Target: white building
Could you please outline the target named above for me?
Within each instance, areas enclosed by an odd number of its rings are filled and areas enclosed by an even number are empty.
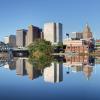
[[[4,43],[7,44],[12,47],[16,47],[16,36],[14,35],[8,35],[10,36],[5,36],[4,39]]]
[[[62,24],[60,23],[55,23],[51,22],[53,23],[48,23],[44,24],[44,39],[46,39],[46,40],[51,42],[52,44],[56,44],[60,42],[62,42]]]

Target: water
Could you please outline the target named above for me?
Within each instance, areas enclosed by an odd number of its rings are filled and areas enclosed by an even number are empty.
[[[61,61],[60,63],[56,62],[52,62],[50,66],[42,68],[38,67],[39,66],[34,66],[29,63],[27,59],[18,58],[14,58],[10,59],[4,58],[0,60],[0,66],[1,64],[0,71],[0,100],[45,100],[100,100],[100,70],[99,59],[100,58],[96,59],[93,57],[84,56],[84,57],[77,56],[75,57],[65,57],[63,64]]]

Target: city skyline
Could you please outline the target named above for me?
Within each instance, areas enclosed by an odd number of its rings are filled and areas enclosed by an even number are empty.
[[[2,12],[0,15],[0,24],[1,30],[0,28],[1,33],[0,40],[5,36],[11,34],[15,34],[17,29],[20,29],[25,28],[25,30],[27,26],[31,24],[38,26],[42,28],[43,28],[43,23],[52,22],[60,22],[62,23],[64,27],[63,35],[65,38],[65,33],[67,32],[69,33],[75,31],[77,32],[78,31],[82,30],[83,26],[87,23],[89,24],[91,28],[95,38],[99,38],[98,36],[100,31],[99,28],[100,24],[99,22],[100,14],[98,13],[100,9],[99,3],[100,1],[98,0],[91,0],[93,1],[87,0],[74,0],[76,1],[68,0],[47,0],[42,1],[36,0],[38,1],[28,0],[14,0],[16,1],[10,0],[1,0],[0,3],[0,11]]]
[[[1,68],[0,77],[1,81],[0,82],[0,100],[42,100],[40,99],[47,100],[82,100],[80,99],[87,100],[100,100],[100,83],[99,85],[100,77],[100,39],[99,35],[100,31],[100,0],[0,0],[0,70]]]

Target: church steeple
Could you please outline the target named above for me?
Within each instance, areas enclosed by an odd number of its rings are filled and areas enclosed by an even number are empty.
[[[91,30],[88,24],[86,24],[84,30],[84,32],[91,32]]]
[[[83,32],[83,38],[86,39],[92,38],[92,33],[90,28],[88,24],[86,24],[84,29]]]

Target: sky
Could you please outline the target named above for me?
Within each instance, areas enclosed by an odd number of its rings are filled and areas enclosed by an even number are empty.
[[[27,29],[27,27],[31,24],[32,24],[41,28],[43,28],[44,23],[51,22],[59,22],[63,24],[63,38],[67,38],[66,37],[65,33],[76,32],[82,32],[84,27],[86,23],[88,23],[95,38],[95,39],[99,39],[100,29],[100,0],[0,0],[0,40],[2,40],[4,36],[7,36],[11,34],[16,34],[16,30],[19,29]]]

